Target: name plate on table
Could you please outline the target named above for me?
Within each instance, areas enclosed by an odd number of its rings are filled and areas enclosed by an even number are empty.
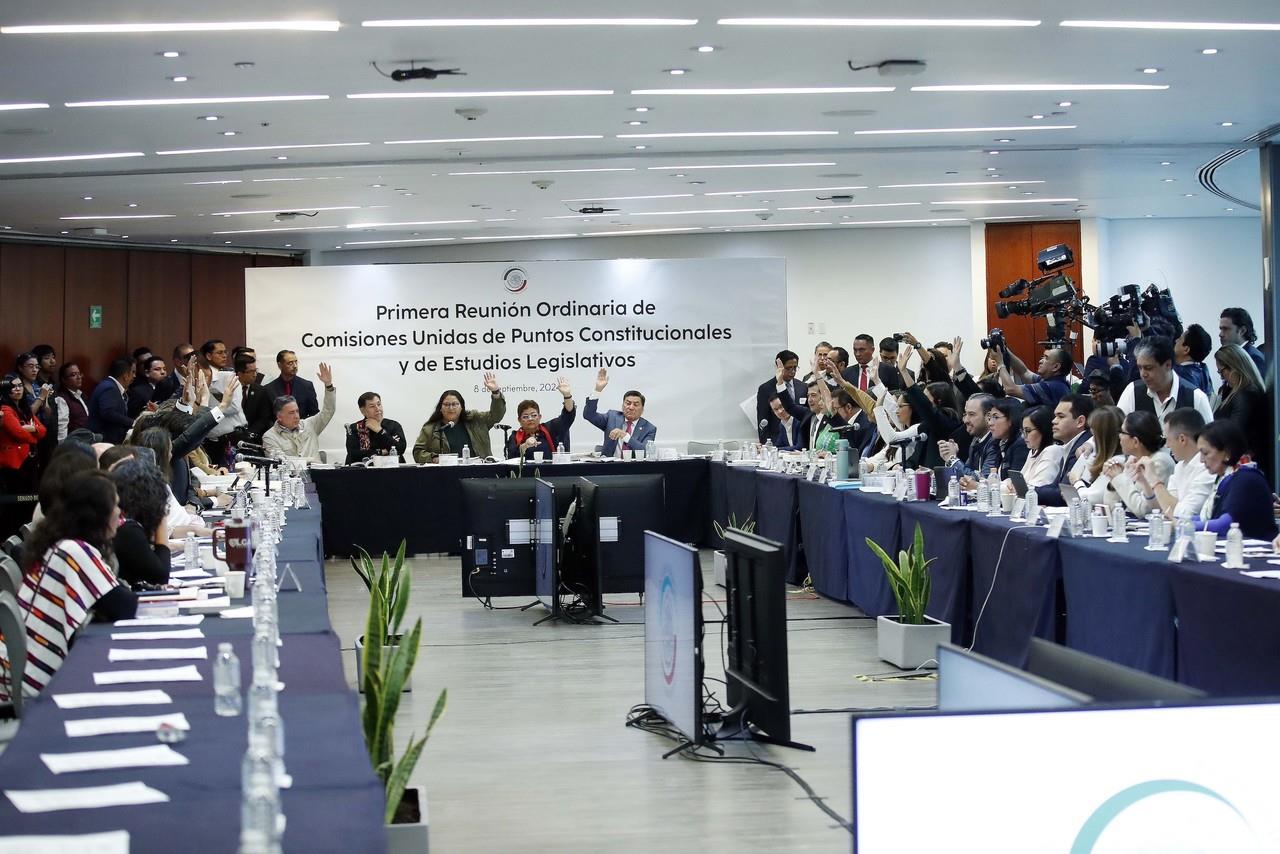
[[[896,501],[905,501],[907,490],[907,481],[904,479],[898,479],[892,493],[893,496]]]
[[[1170,562],[1183,562],[1187,556],[1187,552],[1191,541],[1187,538],[1183,537],[1176,539],[1168,554],[1167,559]]]
[[[1047,534],[1049,538],[1054,539],[1060,538],[1068,517],[1064,514],[1060,515],[1054,515],[1049,521],[1048,530]]]
[[[1015,498],[1011,512],[1011,521],[1024,521],[1026,504],[1025,498]]]
[[[810,463],[807,469],[806,476],[806,480],[812,482],[817,481],[818,467],[817,463]]]

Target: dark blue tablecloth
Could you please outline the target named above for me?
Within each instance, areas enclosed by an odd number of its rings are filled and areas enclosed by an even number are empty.
[[[756,478],[756,507],[757,533],[761,536],[782,544],[786,553],[788,583],[797,585],[802,582],[805,574],[800,557],[798,538],[799,528],[797,519],[798,507],[797,489],[798,477],[771,472],[759,472]]]
[[[923,535],[925,558],[930,559],[931,591],[926,614],[936,619],[950,623],[952,627],[952,642],[959,644],[965,643],[969,615],[971,578],[969,520],[966,513],[943,510],[935,502],[905,502],[900,505],[900,549],[910,549],[917,523]]]
[[[1214,563],[1201,564],[1183,563],[1169,566],[1172,593],[1179,626],[1178,639],[1179,680],[1217,696],[1280,695],[1280,581],[1272,579],[1253,579]],[[1263,561],[1253,560],[1250,569],[1272,569]]]
[[[1016,666],[1023,666],[1032,636],[1056,640],[1057,591],[1061,574],[1057,543],[1046,536],[1044,528],[1031,529],[1023,527],[1015,529],[1007,518],[989,518],[979,513],[969,513],[972,565],[971,611],[974,622],[973,650]]]
[[[805,552],[805,560],[815,591],[824,596],[842,602],[849,602],[845,522],[841,492],[825,485],[801,481],[797,485],[797,496],[800,513],[801,538]]]
[[[758,520],[757,509],[757,482],[762,473],[753,467],[726,465],[725,478],[730,518],[740,525],[749,520]]]
[[[853,490],[841,490],[842,508],[845,521],[848,599],[869,616],[893,615],[897,612],[884,565],[866,543],[866,538],[872,539],[890,555],[896,557],[900,532],[899,504],[890,496]]]
[[[1169,679],[1176,677],[1176,635],[1173,597],[1170,585],[1170,565],[1165,560],[1166,552],[1145,552],[1146,538],[1133,536],[1129,544],[1112,544],[1103,539],[1062,539],[1058,541],[1066,609],[1066,644],[1072,648]]]

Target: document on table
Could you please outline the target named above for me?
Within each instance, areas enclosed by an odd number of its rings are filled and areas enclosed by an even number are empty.
[[[100,735],[144,732],[153,734],[162,724],[181,730],[190,730],[190,725],[185,715],[181,712],[147,717],[117,717],[73,720],[64,722],[66,737],[73,738]]]
[[[173,701],[168,694],[157,689],[135,691],[70,693],[54,695],[52,699],[60,709],[74,709],[111,706],[150,705],[169,704]]]
[[[1254,571],[1242,571],[1242,574],[1252,578],[1263,579],[1280,579],[1280,570],[1256,570]],[[1275,563],[1275,561],[1270,561],[1270,563]]]
[[[223,608],[230,607],[230,597],[225,595],[218,597],[210,597],[206,599],[194,599],[178,601],[179,608],[189,608],[193,607],[206,608]]]
[[[112,632],[111,640],[165,640],[201,639],[205,637],[202,631],[196,627],[191,629],[184,629],[153,631],[129,632]]]
[[[204,619],[204,615],[188,615],[182,616],[126,619],[114,622],[113,626],[118,628],[133,627],[180,626],[198,626]]]
[[[129,661],[166,660],[208,660],[208,648],[204,646],[197,647],[170,648],[110,649],[108,658],[110,662]]]
[[[173,668],[138,670],[94,672],[94,684],[101,685],[158,682],[173,682],[202,681],[203,678],[194,664]]]
[[[4,794],[21,813],[36,813],[75,809],[86,809],[169,802],[169,797],[164,793],[150,787],[139,781],[103,786],[33,790],[5,790]],[[26,851],[46,851],[42,846],[32,846]]]
[[[69,835],[32,835],[0,837],[0,854],[31,854],[36,851],[42,854],[129,854],[130,837],[126,830]]]
[[[197,568],[172,571],[170,574],[170,579],[206,579],[214,576]]]
[[[52,773],[59,774],[71,772],[141,767],[177,766],[189,764],[189,759],[167,745],[160,744],[147,747],[51,754],[41,753],[40,758]]]
[[[222,619],[237,619],[252,618],[254,615],[254,607],[251,605],[241,607],[228,609],[221,612],[218,616]]]

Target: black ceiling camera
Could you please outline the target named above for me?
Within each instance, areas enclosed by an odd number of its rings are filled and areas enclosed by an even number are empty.
[[[414,79],[435,79],[440,76],[455,75],[464,75],[465,73],[456,68],[450,69],[435,69],[427,67],[394,70],[390,73],[390,78],[397,82],[402,82]]]
[[[621,209],[614,209],[595,206],[589,206],[578,209],[571,209],[577,213],[585,215],[600,214],[611,212],[617,212]]]

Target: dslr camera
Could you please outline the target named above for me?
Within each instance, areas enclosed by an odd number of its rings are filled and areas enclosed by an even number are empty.
[[[989,331],[988,335],[979,341],[981,348],[986,349],[998,348],[1005,349],[1006,345],[1002,329],[998,328],[994,328]]]

